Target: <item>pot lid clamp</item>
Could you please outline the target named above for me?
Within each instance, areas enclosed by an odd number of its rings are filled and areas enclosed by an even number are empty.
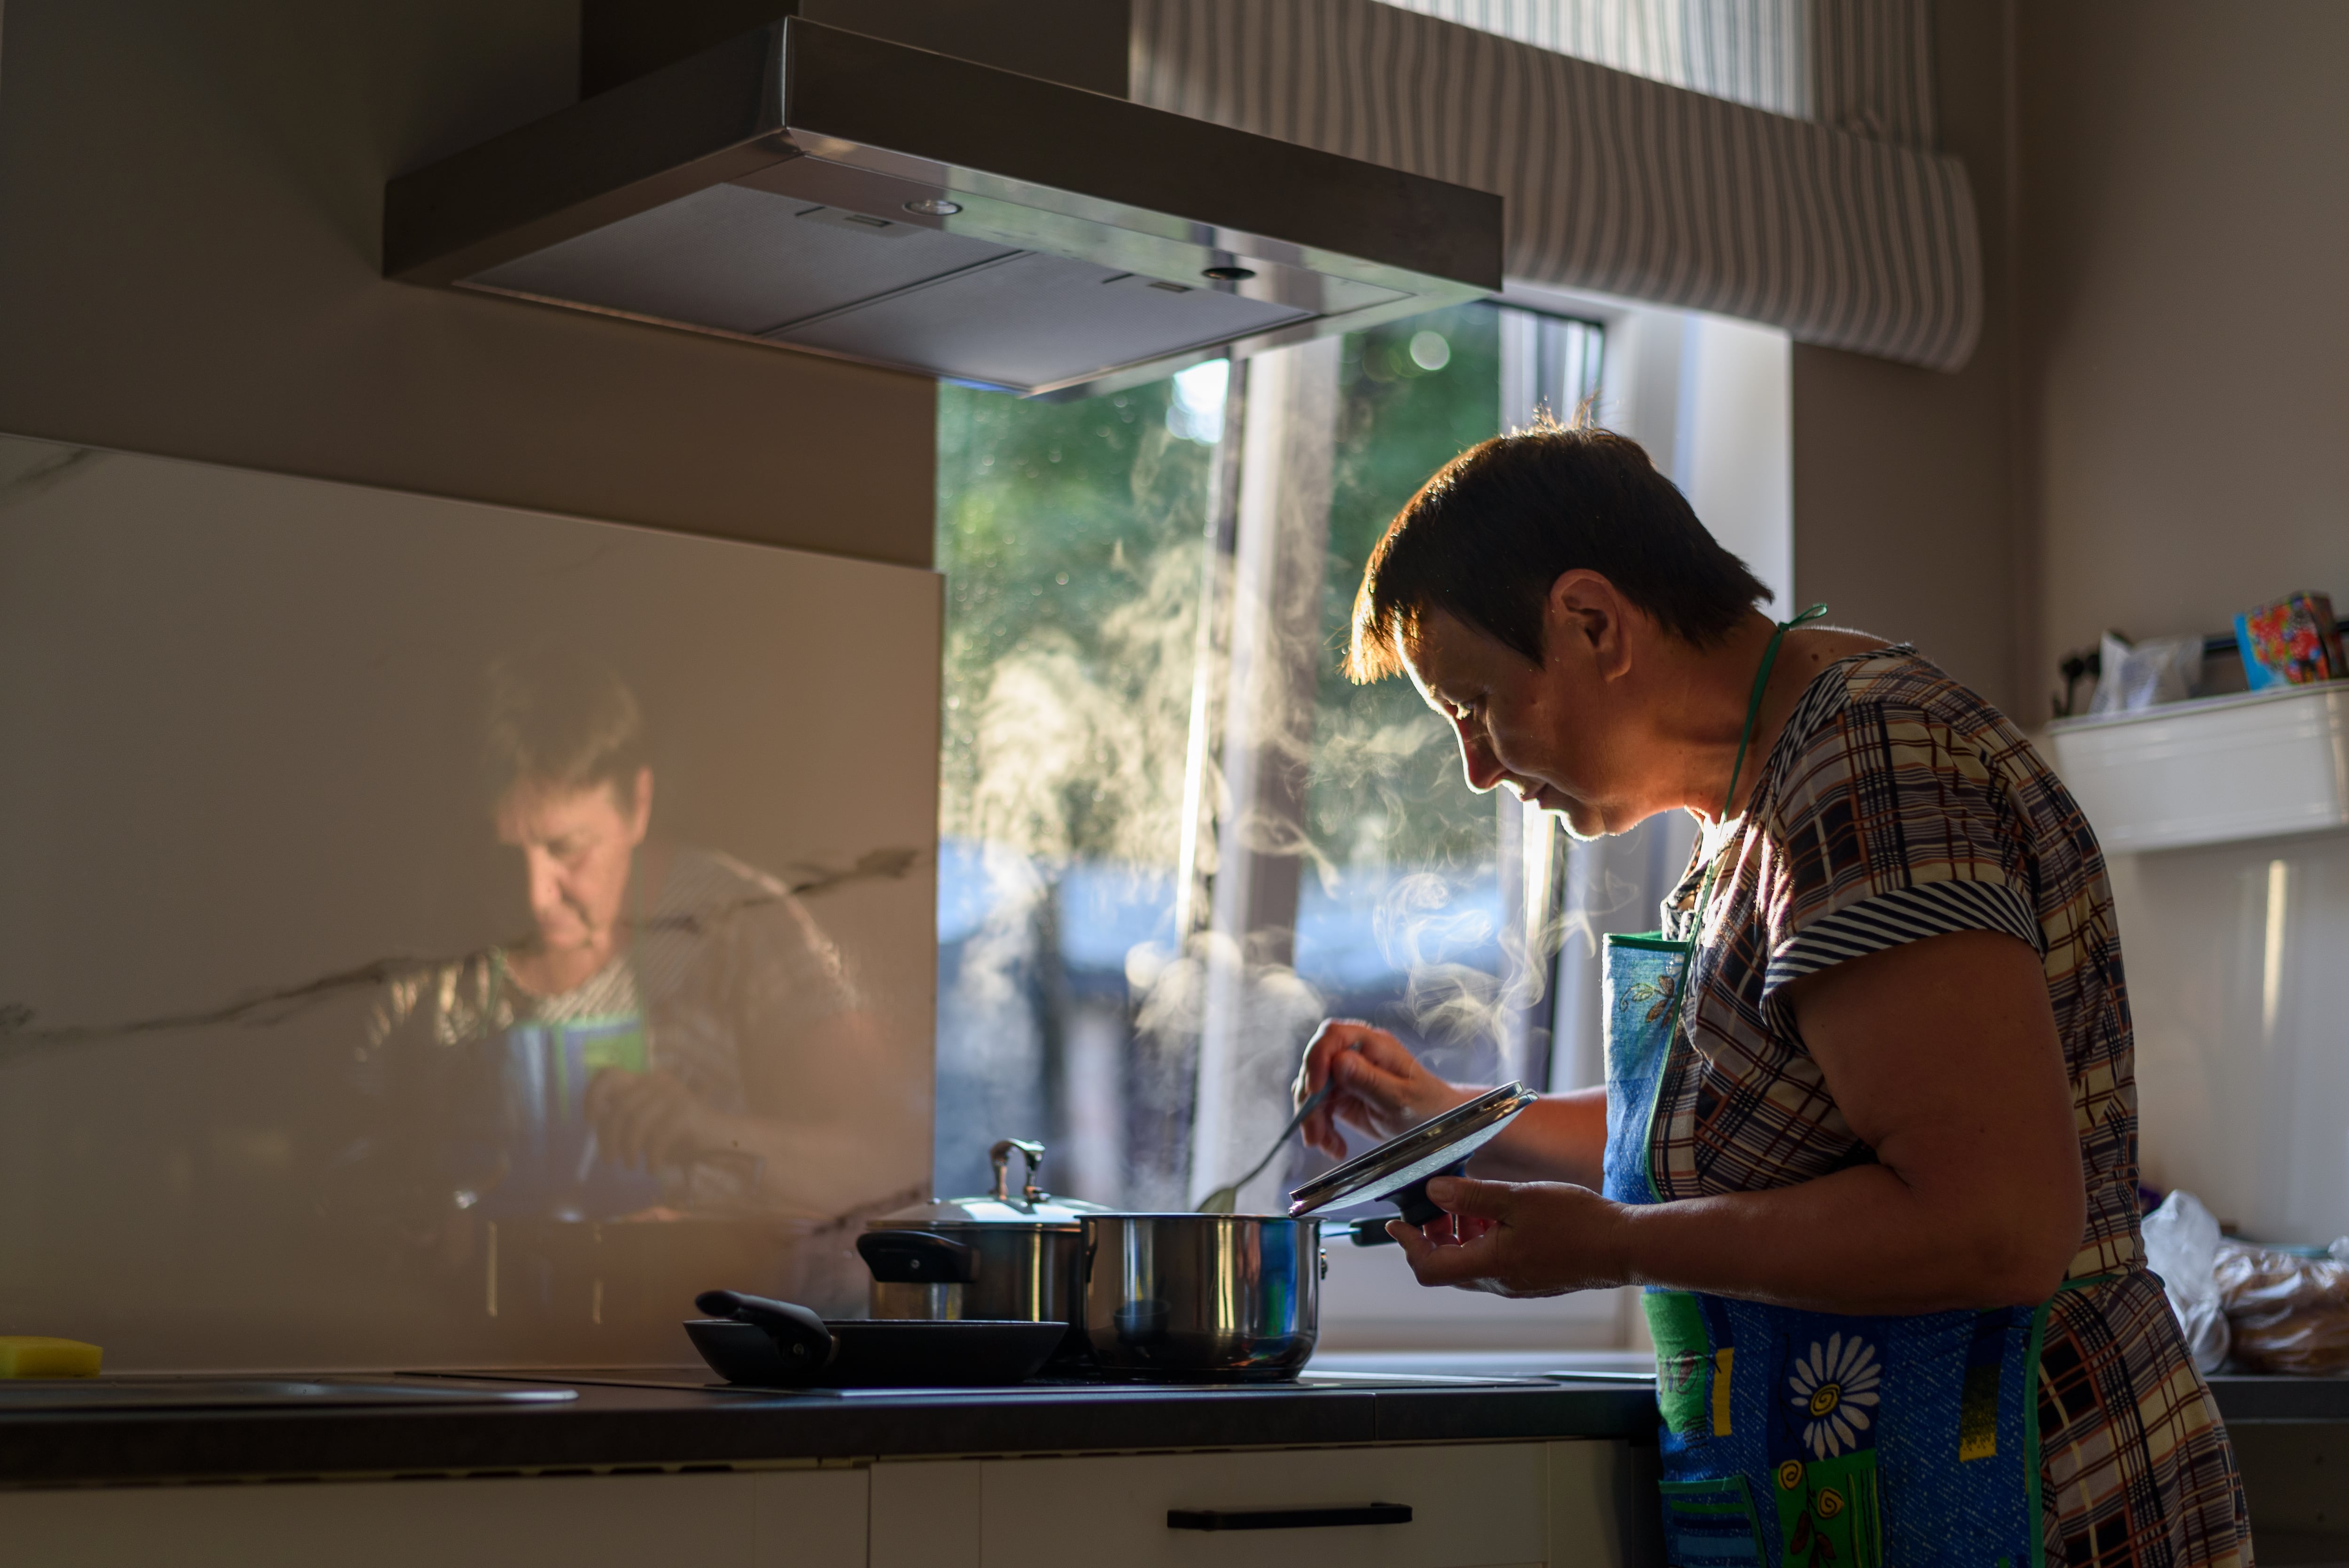
[[[1008,1139],[998,1141],[989,1151],[995,1181],[991,1193],[939,1200],[912,1206],[867,1222],[869,1230],[933,1230],[960,1226],[1020,1226],[1074,1231],[1084,1214],[1116,1212],[1109,1207],[1047,1192],[1037,1183],[1038,1171],[1046,1150],[1042,1143],[1028,1140]],[[1024,1161],[1024,1179],[1015,1191],[1009,1167],[1015,1153]]]

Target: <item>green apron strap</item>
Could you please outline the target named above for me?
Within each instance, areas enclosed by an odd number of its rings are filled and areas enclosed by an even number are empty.
[[[1789,631],[1826,614],[1828,607],[1824,603],[1816,603],[1786,621],[1776,623],[1753,685],[1728,790],[1718,820],[1726,822],[1770,677],[1784,637]],[[1675,992],[1672,1028],[1677,1031],[1684,1017],[1686,995],[1693,970],[1695,947],[1699,944],[1719,869],[1717,859],[1707,866],[1689,933],[1689,952]]]
[[[1784,637],[1786,633],[1826,614],[1827,607],[1825,603],[1816,603],[1790,619],[1777,624],[1755,677],[1728,789],[1722,811],[1722,819],[1726,821],[1742,770],[1742,767],[1757,721],[1759,709]]]

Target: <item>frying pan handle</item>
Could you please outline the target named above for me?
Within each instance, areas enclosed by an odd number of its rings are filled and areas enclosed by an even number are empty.
[[[752,1324],[768,1333],[789,1367],[811,1379],[834,1357],[838,1345],[822,1317],[804,1306],[726,1290],[711,1290],[697,1295],[695,1305],[704,1315]]]
[[[970,1284],[978,1278],[980,1258],[975,1247],[942,1235],[917,1230],[869,1231],[858,1236],[856,1247],[876,1284]]]

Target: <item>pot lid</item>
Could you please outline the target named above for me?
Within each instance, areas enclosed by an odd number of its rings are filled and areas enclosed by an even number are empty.
[[[992,1193],[937,1200],[903,1209],[868,1222],[867,1230],[978,1226],[1010,1226],[1076,1230],[1083,1215],[1117,1212],[1109,1207],[1046,1192],[1037,1184],[1036,1175],[1046,1149],[1041,1143],[1025,1140],[1003,1140],[989,1150],[996,1181]],[[1009,1161],[1016,1152],[1025,1162],[1025,1181],[1017,1190],[1010,1185]]]
[[[1299,1217],[1366,1197],[1386,1197],[1464,1161],[1500,1133],[1518,1114],[1540,1097],[1520,1083],[1511,1082],[1475,1098],[1315,1178],[1292,1192],[1288,1213]]]

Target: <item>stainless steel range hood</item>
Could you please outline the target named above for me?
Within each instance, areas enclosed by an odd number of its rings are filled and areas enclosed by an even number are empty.
[[[793,16],[768,24],[390,183],[386,193],[385,273],[395,279],[490,292],[1031,393],[1132,384],[1226,349],[1242,353],[1362,326],[1499,291],[1502,203],[1496,197]]]

